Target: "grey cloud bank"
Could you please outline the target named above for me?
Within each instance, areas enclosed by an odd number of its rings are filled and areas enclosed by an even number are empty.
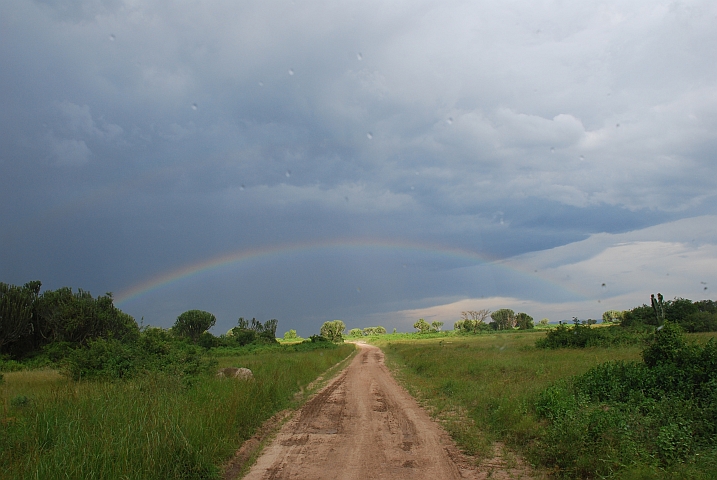
[[[640,305],[652,290],[693,298],[709,294],[715,275],[699,267],[715,260],[715,229],[699,230],[715,223],[717,128],[717,7],[711,2],[583,2],[576,4],[520,2],[187,2],[97,1],[4,2],[0,7],[0,162],[1,282],[20,283],[39,278],[48,289],[71,285],[97,293],[126,291],[152,278],[232,252],[274,246],[369,238],[391,243],[432,245],[437,253],[334,249],[281,255],[200,273],[122,304],[123,309],[150,324],[169,326],[184,309],[203,308],[219,316],[218,332],[230,328],[239,316],[276,317],[284,327],[312,334],[325,319],[341,318],[360,327],[379,320],[388,325],[427,309],[482,301],[497,309],[506,298],[555,315],[597,316],[602,309]],[[608,291],[563,291],[562,280],[610,276],[628,258],[632,274],[615,277]],[[453,249],[470,252],[493,266],[439,253]],[[669,279],[651,274],[649,264],[670,269]],[[701,249],[691,250],[691,232],[700,230]],[[693,290],[694,282],[705,282],[709,290]]]

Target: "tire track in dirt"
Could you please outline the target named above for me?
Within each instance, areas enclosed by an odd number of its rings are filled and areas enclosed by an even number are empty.
[[[384,364],[383,352],[375,346],[358,344],[362,351],[352,360],[351,364],[305,405],[292,420],[286,423],[244,478],[249,480],[288,479],[431,479],[485,478],[486,474],[473,465],[457,448],[446,432],[436,423],[429,416],[405,390],[397,384]],[[494,473],[492,478],[502,478]]]

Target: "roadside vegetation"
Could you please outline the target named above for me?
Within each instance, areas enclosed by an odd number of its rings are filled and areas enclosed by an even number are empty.
[[[237,326],[218,338],[207,331],[217,321],[212,314],[194,309],[181,314],[171,329],[140,327],[132,317],[114,307],[110,293],[96,298],[82,290],[75,292],[68,288],[40,293],[40,282],[32,282],[21,287],[0,284],[0,478],[15,479],[93,478],[200,479],[220,478],[220,465],[273,414],[304,400],[308,384],[353,353],[355,347],[327,341],[323,337],[280,344],[275,337],[278,321],[238,320]],[[216,369],[231,366],[246,367],[253,371],[253,381],[217,378]]]
[[[665,302],[658,294],[651,305],[609,314],[604,325],[574,319],[572,326],[563,324],[546,329],[500,329],[473,324],[465,329],[464,321],[474,321],[468,313],[451,333],[376,337],[371,341],[382,347],[399,380],[437,416],[464,450],[479,457],[492,457],[495,442],[503,443],[541,470],[560,478],[670,479],[712,479],[717,473],[717,345],[714,333],[685,333],[711,329],[715,301],[692,302],[683,298]]]
[[[506,445],[541,470],[560,478],[669,479],[715,479],[717,468],[717,339],[717,302],[651,297],[651,304],[624,311],[606,310],[600,323],[590,319],[550,325],[547,318],[536,323],[529,314],[508,309],[465,311],[448,332],[441,321],[416,320],[413,333],[389,333],[381,326],[347,329],[343,320],[325,321],[318,334],[302,340],[293,329],[276,339],[278,322],[238,319],[237,325],[219,337],[207,332],[217,321],[211,313],[193,309],[182,313],[170,330],[143,326],[113,305],[111,293],[95,298],[88,292],[66,288],[40,293],[40,281],[20,286],[0,284],[0,478],[218,478],[220,465],[266,420],[278,411],[300,402],[312,380],[356,351],[343,340],[363,338],[382,347],[399,380],[437,416],[464,450],[479,457],[491,457],[497,441]],[[216,378],[217,368],[246,367],[254,373],[251,381]]]

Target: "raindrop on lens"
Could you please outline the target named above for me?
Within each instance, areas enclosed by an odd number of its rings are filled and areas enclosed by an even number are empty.
[[[362,55],[363,54],[359,52],[358,54],[357,52],[357,58],[360,62],[361,61],[363,57]]]
[[[292,76],[294,75],[294,71],[293,69],[289,69],[288,72],[289,75]]]
[[[616,128],[619,128],[620,127],[620,123],[617,123],[616,126]]]
[[[453,119],[454,118],[450,117],[447,120],[447,122],[450,126],[453,122]]]
[[[366,135],[369,140],[370,140],[374,137],[373,136],[372,132],[368,132]]]
[[[243,184],[241,185],[240,186],[240,190],[243,191],[245,190],[245,185]]]
[[[555,152],[555,148],[553,147],[551,147],[550,150],[551,153],[554,153]]]
[[[111,41],[115,41],[116,37],[114,34],[110,34],[109,36],[109,40]]]
[[[193,111],[194,110],[196,111],[198,108],[197,104],[195,103],[193,103],[191,107]]]
[[[288,169],[285,173],[285,175],[287,178],[291,177],[291,171],[289,170]]]
[[[258,82],[258,85],[261,87],[263,87],[264,83],[263,85],[263,82]]]
[[[585,159],[583,155],[579,155],[581,156],[579,157],[580,161],[584,161],[584,159]]]

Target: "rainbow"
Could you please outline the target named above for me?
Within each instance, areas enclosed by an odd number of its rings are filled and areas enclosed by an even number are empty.
[[[160,274],[133,285],[116,295],[115,304],[121,305],[190,277],[244,262],[260,260],[301,253],[320,252],[330,250],[355,250],[360,249],[384,252],[391,251],[435,255],[452,258],[477,265],[495,266],[545,282],[548,281],[530,272],[523,272],[513,267],[508,267],[496,261],[467,250],[434,245],[373,239],[341,239],[323,242],[298,243],[246,249],[231,252],[180,267]],[[567,290],[574,295],[583,296],[572,291],[561,285],[550,282],[562,290]]]

